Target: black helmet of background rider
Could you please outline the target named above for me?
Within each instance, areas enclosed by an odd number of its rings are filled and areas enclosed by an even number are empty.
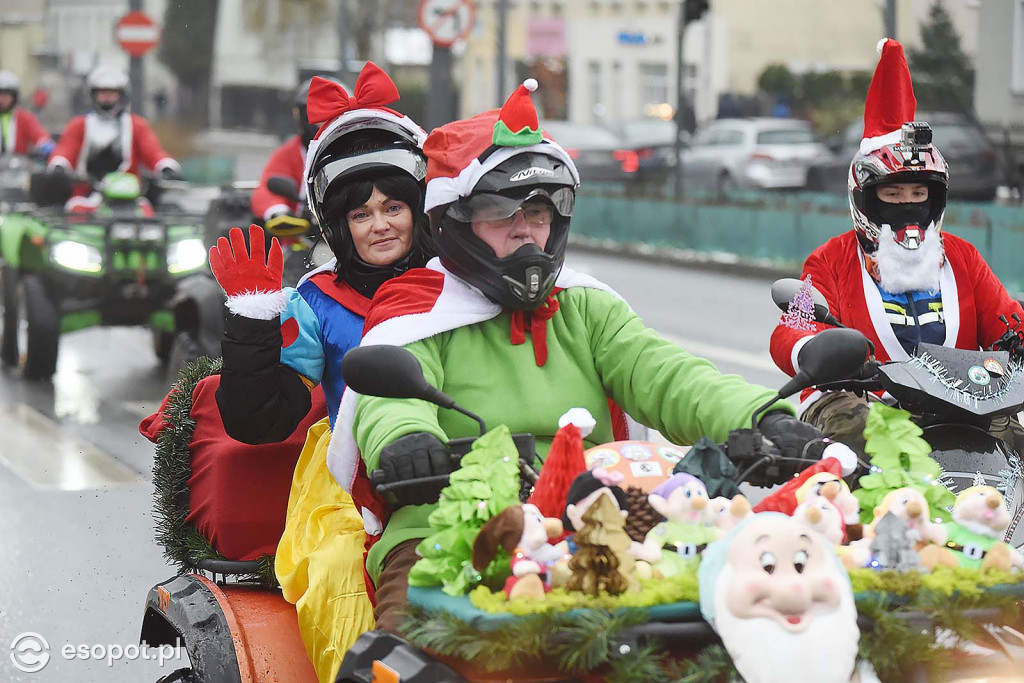
[[[128,75],[119,68],[107,65],[102,65],[95,68],[87,77],[87,86],[92,102],[93,110],[101,116],[110,117],[116,117],[128,107],[129,89],[129,82]],[[101,91],[114,91],[119,93],[119,97],[114,103],[99,103],[96,95]]]
[[[307,148],[319,129],[319,125],[309,123],[307,117],[307,99],[312,79],[311,77],[299,85],[295,92],[292,103],[293,112],[297,125],[297,130],[303,146]],[[332,75],[320,75],[321,78],[343,85],[341,81]]]
[[[562,268],[579,175],[568,153],[540,130],[530,94],[538,86],[530,78],[511,95],[501,110],[488,111],[466,120],[452,122],[432,131],[423,147],[428,159],[427,206],[435,245],[442,263],[449,271],[481,291],[484,295],[511,310],[532,310],[542,305],[551,291]],[[542,247],[530,242],[502,259],[472,231],[472,220],[480,215],[511,216],[526,200],[541,201],[552,205],[552,223],[547,243]]]
[[[385,107],[390,101],[376,105],[370,104],[345,112],[324,125],[308,147],[305,172],[306,194],[310,211],[316,220],[323,238],[337,258],[336,272],[343,273],[355,270],[364,275],[384,278],[400,274],[409,268],[414,261],[424,261],[433,248],[429,244],[429,230],[423,210],[422,189],[428,165],[421,147],[426,135],[422,128],[408,117]],[[373,265],[362,261],[354,247],[346,220],[332,223],[326,209],[329,198],[341,186],[373,176],[388,173],[404,173],[413,178],[421,188],[419,206],[411,206],[414,217],[414,243],[406,257],[386,266]],[[387,76],[369,61],[363,72],[373,71],[378,78]],[[358,94],[360,83],[357,79],[356,90]]]
[[[915,121],[916,103],[909,70],[902,47],[896,40],[884,39],[877,44],[881,55],[870,85],[865,105],[863,137],[860,148],[852,161],[848,177],[848,199],[858,241],[866,254],[875,254],[885,225],[889,227],[896,243],[908,250],[915,250],[931,235],[939,238],[946,204],[949,175],[947,164],[937,148],[931,144],[932,131],[926,123]],[[886,203],[877,196],[879,186],[896,183],[921,184],[928,186],[928,198],[922,202]]]
[[[8,70],[0,70],[0,93],[10,94],[12,99],[10,105],[4,108],[0,108],[0,113],[6,113],[12,110],[17,104],[20,91],[20,81],[17,75]]]

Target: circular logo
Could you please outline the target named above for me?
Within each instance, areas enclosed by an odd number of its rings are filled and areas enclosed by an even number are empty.
[[[47,664],[50,658],[48,642],[40,635],[33,632],[19,634],[12,642],[10,658],[15,667],[24,673],[34,673],[43,669]]]
[[[971,382],[981,386],[985,386],[989,384],[991,380],[991,376],[988,370],[981,366],[971,366],[968,371],[968,376]]]
[[[619,462],[620,458],[619,453],[614,450],[606,448],[602,448],[590,451],[586,455],[586,461],[588,469],[593,469],[599,467],[608,468],[612,468]]]
[[[685,452],[682,450],[673,446],[663,446],[658,448],[658,454],[666,460],[674,464],[679,462],[685,456]]]
[[[645,461],[651,459],[653,456],[653,452],[646,446],[639,444],[626,444],[621,447],[621,452],[624,457],[633,461]]]
[[[983,364],[984,368],[992,375],[998,377],[1004,375],[1004,370],[1000,363],[994,359],[985,359]]]

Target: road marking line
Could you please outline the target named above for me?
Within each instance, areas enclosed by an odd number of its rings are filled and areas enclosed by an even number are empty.
[[[714,344],[679,337],[672,335],[660,333],[662,337],[679,345],[692,354],[708,358],[710,360],[716,360],[728,362],[759,370],[781,372],[768,353],[753,353],[732,349]]]
[[[0,462],[36,489],[79,490],[99,488],[111,485],[142,482],[138,474],[92,444],[64,432],[60,425],[28,405],[16,403],[0,405],[0,434],[4,435],[0,443]]]

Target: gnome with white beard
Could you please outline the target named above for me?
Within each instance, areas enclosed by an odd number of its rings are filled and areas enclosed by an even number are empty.
[[[848,683],[854,675],[860,633],[850,580],[829,542],[799,521],[781,513],[763,512],[744,520],[723,539],[708,546],[699,569],[700,606],[703,615],[721,637],[740,675],[748,683]]]
[[[916,120],[916,103],[911,76],[901,44],[888,38],[878,44],[880,57],[867,94],[862,139],[848,173],[848,193],[853,229],[829,240],[809,254],[800,276],[823,294],[833,318],[828,323],[783,317],[771,338],[771,353],[777,365],[791,376],[799,371],[801,350],[819,332],[837,324],[862,332],[873,343],[875,361],[904,361],[918,354],[922,343],[972,350],[998,348],[1024,357],[1024,345],[1000,320],[1024,315],[1021,304],[1009,295],[972,243],[942,230],[949,186],[956,181],[938,148],[932,142],[932,130],[927,122]],[[868,400],[851,392],[816,392],[810,388],[803,393],[801,419],[819,428],[826,437],[844,443],[865,457],[863,432],[868,411]],[[991,373],[1002,374],[1001,364],[993,360],[975,374],[976,384],[988,385]],[[1007,430],[1006,442],[1019,453],[1024,446],[1020,430]]]

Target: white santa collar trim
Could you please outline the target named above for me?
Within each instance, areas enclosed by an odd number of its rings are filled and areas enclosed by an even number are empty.
[[[901,142],[902,138],[901,128],[896,130],[879,136],[864,138],[862,139],[859,150],[862,155],[866,155],[878,150],[885,146]]]
[[[445,269],[436,256],[427,264],[426,268],[445,274],[443,289],[429,312],[399,316],[385,321],[374,327],[363,338],[359,346],[387,344],[402,346],[448,331],[489,320],[501,313],[502,307],[484,296],[481,292]],[[344,391],[326,455],[328,469],[346,491],[351,492],[360,456],[352,434],[358,393],[346,387]],[[592,277],[563,266],[556,282],[556,287],[567,288],[579,286],[601,290],[622,299],[613,289]],[[366,525],[367,532],[373,534],[380,531],[373,532],[372,525]]]
[[[310,163],[316,156],[316,151],[321,141],[326,138],[335,130],[340,127],[357,121],[374,119],[386,121],[396,124],[411,135],[421,148],[427,136],[425,131],[409,117],[380,109],[373,109],[367,108],[348,111],[332,120],[309,144],[304,154],[304,178],[308,180],[310,173]]]
[[[900,343],[887,317],[878,285],[868,272],[862,252],[858,248],[857,252],[861,267],[863,289],[870,318],[875,331],[890,360],[897,361],[909,360],[909,356]],[[956,346],[960,322],[959,318],[960,308],[956,279],[947,256],[940,270],[939,285],[944,316],[945,332],[944,346],[952,348]]]
[[[120,150],[122,157],[122,161],[117,170],[125,173],[131,168],[133,160],[133,123],[130,111],[126,109],[117,115],[113,122],[118,126],[120,135]],[[83,141],[82,146],[79,152],[75,170],[81,174],[85,174],[92,146],[91,141],[95,139],[97,129],[106,125],[110,125],[111,119],[101,118],[96,112],[89,112],[85,115]]]
[[[504,147],[492,153],[482,163],[477,157],[455,177],[435,177],[427,183],[424,211],[456,201],[460,198],[469,196],[476,185],[483,176],[506,160],[521,153],[534,152],[550,156],[565,163],[570,172],[575,184],[579,184],[580,180],[577,168],[566,150],[552,140],[545,139],[543,142],[525,147]]]

